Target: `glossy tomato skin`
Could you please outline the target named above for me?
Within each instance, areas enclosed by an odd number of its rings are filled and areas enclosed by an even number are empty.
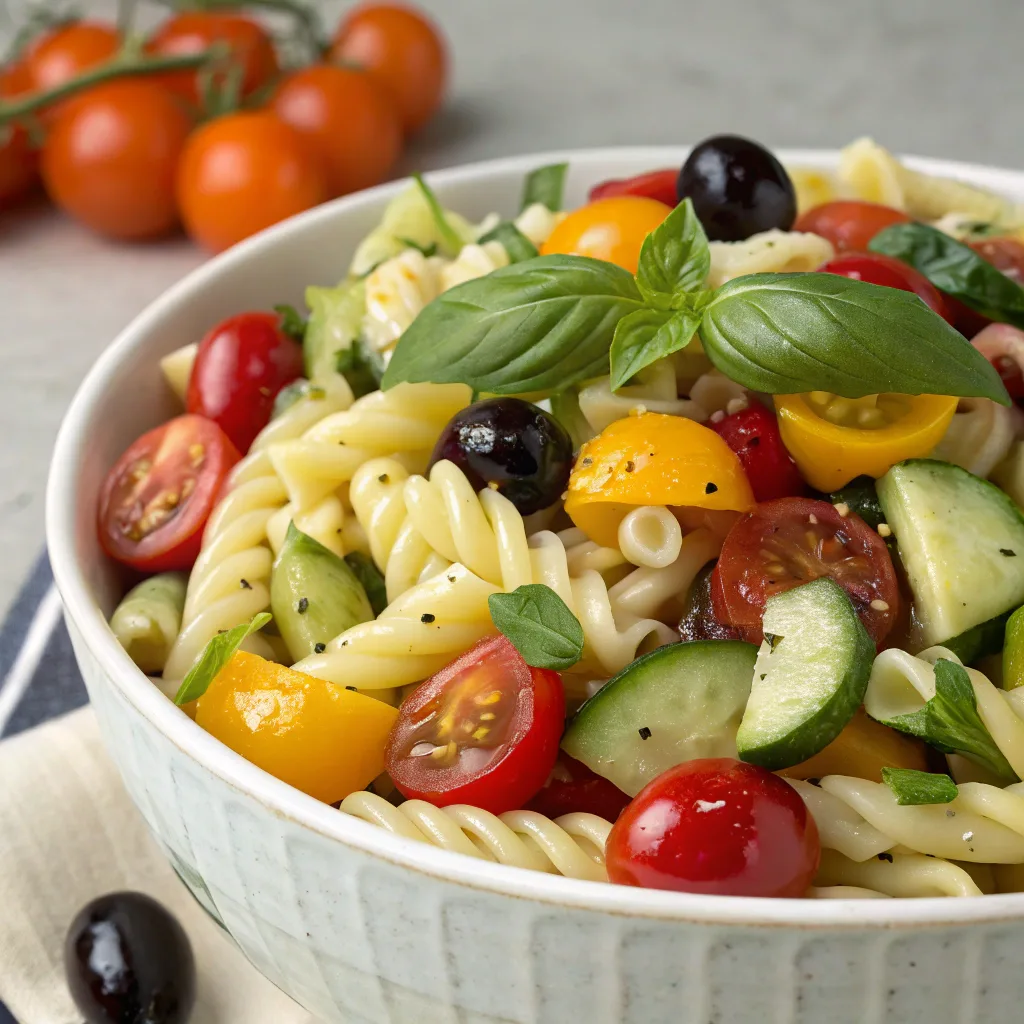
[[[0,209],[14,204],[26,196],[36,183],[38,175],[38,154],[32,145],[28,132],[23,126],[16,124],[0,130]],[[29,90],[27,67],[23,64],[16,64],[0,71],[0,100],[10,100]]]
[[[189,380],[186,402],[188,412],[203,416],[217,423],[239,451],[246,452],[259,432],[270,420],[275,398],[282,388],[303,375],[302,347],[282,332],[278,315],[261,312],[248,312],[231,317],[214,327],[201,341]]]
[[[523,807],[542,787],[556,761],[564,722],[565,702],[561,678],[556,672],[529,667],[504,635],[485,639],[418,687],[402,704],[386,750],[386,769],[400,792],[408,798],[422,799],[438,806],[467,803],[497,814]]]
[[[116,54],[120,46],[120,37],[115,27],[106,23],[93,21],[78,21],[48,30],[32,44],[24,58],[29,92],[38,92],[55,88],[86,70],[109,60]]]
[[[907,223],[912,219],[904,212],[879,204],[856,200],[837,200],[812,208],[799,216],[792,230],[813,233],[825,238],[839,251],[865,251],[872,238],[884,229],[894,224]]]
[[[152,82],[124,79],[100,85],[59,108],[42,151],[42,173],[47,192],[58,206],[96,232],[116,239],[139,240],[163,236],[176,226],[178,219],[174,185],[177,165],[192,126],[191,119],[170,94]]]
[[[414,133],[432,117],[442,103],[448,75],[447,47],[439,28],[422,12],[404,4],[362,3],[353,8],[339,26],[331,46],[330,57],[333,61],[348,63],[369,73],[383,85],[395,101],[406,134]]]
[[[1024,283],[1024,244],[1012,237],[995,237],[974,241],[969,246],[984,259],[993,265],[1009,278],[1019,284]],[[953,314],[955,326],[968,338],[973,338],[993,321],[971,309],[960,301],[947,296],[946,300]]]
[[[803,495],[806,491],[806,486],[794,462],[783,444],[775,416],[761,404],[753,402],[747,408],[717,419],[713,417],[708,424],[738,456],[750,482],[755,500],[760,502],[786,496]]]
[[[605,856],[611,883],[712,895],[802,898],[813,881],[820,859],[820,842],[817,827],[800,796],[786,782],[762,768],[726,758],[692,760],[667,771],[648,784],[624,810],[609,835]]]
[[[566,814],[579,812],[594,814],[609,821],[615,821],[623,809],[630,801],[630,797],[608,780],[596,774],[585,765],[560,751],[554,767],[544,785],[529,802],[525,809],[535,811],[553,819]]]
[[[645,197],[673,207],[677,206],[676,183],[678,175],[678,168],[670,168],[662,170],[649,172],[625,179],[613,179],[601,183],[591,189],[588,197],[591,202],[600,199],[625,195]]]
[[[833,274],[869,283],[911,292],[917,295],[934,311],[951,323],[954,318],[940,292],[920,273],[905,263],[892,257],[874,253],[846,252],[821,266],[818,272]]]
[[[395,105],[387,91],[366,73],[355,69],[322,64],[301,69],[287,76],[275,93],[271,106],[279,118],[304,135],[323,160],[326,169],[330,194],[336,196],[377,185],[385,179],[399,156],[402,140],[402,125]]]
[[[182,415],[139,437],[124,453],[107,475],[98,501],[98,532],[102,547],[109,556],[142,572],[188,571],[199,554],[202,531],[232,467],[240,460],[239,452],[215,423],[198,416]]]
[[[321,160],[301,134],[268,111],[233,113],[204,124],[191,135],[179,163],[176,188],[181,217],[190,236],[208,249],[217,253],[261,230],[323,202],[328,196],[326,173]]]
[[[864,626],[877,645],[882,643],[897,619],[900,601],[897,577],[885,541],[852,511],[844,515],[829,502],[799,497],[789,497],[761,503],[737,521],[726,538],[712,578],[711,593],[716,614],[721,621],[735,627],[746,641],[759,644],[763,638],[761,622],[767,598],[827,574],[846,590]]]

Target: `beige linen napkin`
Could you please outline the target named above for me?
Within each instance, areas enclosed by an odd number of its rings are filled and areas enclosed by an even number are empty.
[[[175,914],[189,935],[198,965],[198,998],[191,1024],[315,1024],[314,1019],[257,972],[218,927],[209,920],[168,866],[126,793],[117,770],[102,747],[94,714],[86,708],[0,743],[0,997],[21,1024],[81,1024],[63,980],[62,949],[66,929],[79,908],[94,897],[110,891],[130,889],[149,893]]]

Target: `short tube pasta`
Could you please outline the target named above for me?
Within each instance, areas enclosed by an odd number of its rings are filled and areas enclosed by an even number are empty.
[[[678,521],[668,509],[662,506],[645,506],[629,511],[620,524],[618,534],[619,547],[624,557],[635,565],[653,568],[664,568],[677,560],[682,544],[682,532]]]

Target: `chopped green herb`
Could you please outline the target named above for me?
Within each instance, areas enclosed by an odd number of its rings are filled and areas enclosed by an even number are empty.
[[[303,343],[308,321],[301,316],[292,305],[280,304],[273,307],[274,311],[280,315],[280,328],[283,333],[297,342]]]
[[[541,203],[554,213],[562,210],[564,183],[568,167],[568,163],[560,163],[541,167],[528,174],[525,181],[521,209],[525,209],[536,203]]]
[[[174,699],[175,703],[180,706],[197,699],[205,693],[215,678],[235,654],[243,642],[250,634],[259,630],[273,618],[269,613],[264,612],[255,616],[250,622],[219,633],[209,641],[198,660],[183,681]]]
[[[510,641],[527,663],[534,667],[560,670],[570,668],[580,660],[584,645],[584,634],[580,622],[557,594],[544,584],[524,584],[511,593],[492,594],[488,600],[491,617],[495,625]]]
[[[882,768],[882,780],[894,794],[899,805],[921,805],[947,803],[952,802],[958,796],[958,788],[951,778],[944,774],[934,774],[911,769]]]

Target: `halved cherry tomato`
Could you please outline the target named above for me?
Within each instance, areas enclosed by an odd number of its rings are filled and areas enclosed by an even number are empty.
[[[911,218],[904,212],[879,204],[855,200],[840,200],[826,203],[811,209],[799,216],[794,226],[793,231],[814,233],[829,240],[837,250],[864,251],[873,237],[885,228],[894,224],[910,222]]]
[[[591,188],[588,198],[590,202],[601,199],[624,195],[645,197],[665,204],[674,208],[678,202],[676,184],[679,173],[679,168],[670,168],[650,172],[625,179],[614,179],[603,182]]]
[[[38,92],[55,88],[86,70],[109,60],[116,54],[120,46],[120,36],[114,26],[103,22],[89,21],[77,21],[50,29],[33,42],[24,57],[29,91]]]
[[[776,418],[760,403],[754,402],[746,408],[716,420],[713,416],[708,426],[720,436],[738,457],[750,483],[756,501],[760,502],[780,497],[804,494],[807,489],[797,467],[783,443]]]
[[[144,572],[187,571],[199,554],[202,531],[228,474],[241,455],[216,424],[199,416],[182,415],[141,436],[126,450],[109,473],[102,488],[98,505],[98,528],[100,543],[109,556]]]
[[[568,813],[581,812],[593,814],[613,822],[630,801],[630,797],[608,780],[598,775],[582,763],[561,752],[547,780],[541,789],[525,807],[554,819]]]
[[[847,591],[855,608],[872,639],[879,645],[892,628],[899,610],[898,580],[884,540],[855,514],[842,512],[828,502],[790,496],[761,504],[737,522],[726,538],[712,578],[712,598],[718,618],[738,629],[743,639],[758,644],[763,639],[762,618],[767,598],[823,576],[829,576]]]
[[[838,256],[820,267],[818,272],[833,274],[878,285],[907,291],[916,294],[934,311],[951,323],[954,318],[938,290],[921,274],[909,265],[889,256],[873,253],[849,252]]]
[[[303,374],[303,358],[301,346],[283,332],[277,314],[258,312],[246,312],[227,319],[213,328],[200,343],[189,381],[186,399],[186,410],[214,421],[241,452],[246,452],[258,433],[270,421],[275,397],[283,388]]]
[[[671,207],[655,200],[638,196],[625,195],[597,200],[572,212],[558,224],[540,250],[543,255],[560,253],[586,256],[615,263],[633,273],[637,270],[640,250],[646,236],[663,222],[671,211]]]
[[[630,803],[611,830],[605,850],[609,880],[619,884],[714,895],[798,898],[804,896],[812,882],[820,861],[820,843],[817,827],[802,799],[788,783],[762,768],[726,758],[691,760],[667,771],[650,782]]]
[[[529,667],[504,635],[485,639],[418,687],[401,705],[399,718],[390,736],[386,756],[387,771],[405,797],[426,800],[440,807],[465,802],[497,814],[521,807],[540,790],[555,763],[564,722],[565,704],[561,679],[557,672]]]

